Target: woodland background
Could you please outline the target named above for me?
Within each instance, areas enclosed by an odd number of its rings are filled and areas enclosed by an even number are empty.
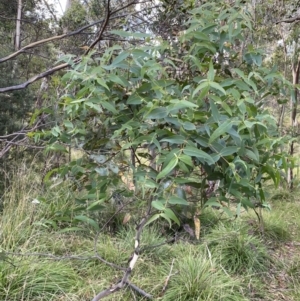
[[[300,59],[299,44],[300,1],[228,1],[166,0],[160,1],[68,0],[62,16],[57,2],[45,0],[1,0],[0,5],[0,191],[0,300],[101,300],[300,300],[299,266],[300,226],[298,150],[300,129],[298,117]]]

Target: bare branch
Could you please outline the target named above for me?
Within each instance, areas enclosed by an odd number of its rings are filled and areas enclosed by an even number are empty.
[[[52,74],[69,66],[69,63],[66,63],[59,65],[37,75],[31,78],[27,81],[23,83],[18,85],[1,88],[0,89],[0,93],[17,90],[23,89],[27,87],[27,86],[40,79]],[[79,63],[79,60],[78,61]]]
[[[297,16],[292,18],[281,20],[276,22],[275,24],[284,23],[292,23],[298,21],[300,21],[300,16]]]
[[[116,284],[109,288],[104,290],[96,295],[92,300],[93,301],[98,301],[103,298],[113,293],[114,293],[123,288],[130,283],[129,280],[130,275],[138,259],[140,252],[140,240],[142,231],[148,220],[151,214],[151,210],[152,196],[149,200],[148,207],[146,214],[141,220],[137,227],[136,226],[136,231],[135,244],[134,251],[128,262],[128,267],[125,272],[121,281],[117,282]],[[136,291],[143,292],[144,296],[151,299],[153,297],[152,296],[139,289]]]
[[[58,40],[76,35],[81,33],[85,30],[93,26],[103,22],[106,19],[102,19],[82,27],[72,32],[52,37],[45,39],[29,44],[25,46],[19,50],[1,59],[0,58],[0,63],[2,63],[15,57],[22,53],[23,53],[27,50],[46,43],[56,40]],[[116,16],[112,18],[109,19],[112,19],[121,18],[127,16],[127,14],[125,14],[120,16]]]
[[[107,0],[107,10],[105,19],[101,28],[98,36],[94,41],[88,48],[85,52],[84,55],[88,54],[90,51],[102,38],[103,33],[109,22],[110,16],[110,0]]]
[[[164,283],[164,285],[162,291],[160,295],[162,296],[165,292],[168,285],[170,279],[172,275],[173,268],[175,259],[173,258],[170,269],[170,271]]]

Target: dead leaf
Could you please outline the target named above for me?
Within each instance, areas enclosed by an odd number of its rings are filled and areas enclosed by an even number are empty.
[[[195,215],[194,217],[195,233],[196,239],[199,240],[200,236],[200,227],[201,227],[200,223],[200,219]]]
[[[123,219],[122,225],[123,224],[124,225],[129,222],[129,221],[131,218],[131,217],[130,213],[126,213]]]

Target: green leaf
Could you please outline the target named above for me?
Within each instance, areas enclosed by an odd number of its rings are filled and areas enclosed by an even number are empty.
[[[246,149],[245,151],[245,155],[250,159],[256,161],[254,162],[259,162],[259,158],[252,150]]]
[[[203,151],[193,146],[187,146],[187,147],[183,149],[183,153],[189,156],[193,156],[203,160],[205,162],[210,165],[214,164],[215,162],[211,156]]]
[[[104,100],[101,100],[101,104],[104,108],[113,113],[116,114],[118,113],[114,106],[110,103]]]
[[[215,82],[209,82],[210,87],[211,87],[219,91],[223,94],[226,95],[226,91],[221,87],[221,85]]]
[[[209,100],[210,105],[210,109],[211,109],[212,116],[215,122],[219,122],[220,120],[220,116],[217,106],[215,104],[214,100],[212,99]]]
[[[127,101],[127,104],[130,105],[140,105],[142,102],[142,98],[137,94],[132,94],[134,95],[130,95]]]
[[[196,127],[193,123],[186,121],[182,124],[182,125],[185,130],[195,130],[196,128]]]
[[[152,207],[154,207],[156,209],[161,211],[165,209],[165,208],[164,204],[160,201],[152,201],[151,203]]]
[[[165,177],[175,168],[178,163],[178,157],[174,155],[173,157],[164,169],[158,174],[156,178],[157,180]]]
[[[160,213],[160,216],[167,220],[169,223],[170,229],[172,225],[172,222],[170,218],[167,214],[163,213]]]
[[[230,130],[231,128],[234,123],[230,120],[228,119],[217,128],[211,135],[209,139],[209,142],[210,144],[222,135],[223,135],[228,132],[229,128]]]
[[[220,156],[228,156],[238,152],[240,148],[236,146],[230,146],[228,147],[224,147],[220,152]]]
[[[178,157],[179,159],[179,160],[183,162],[187,165],[192,167],[194,166],[194,162],[193,164],[191,157],[183,154],[182,154]]]
[[[160,212],[159,214],[155,214],[146,222],[145,226],[149,225],[151,223],[161,217],[161,216]]]
[[[166,208],[165,207],[164,212],[168,218],[169,218],[179,225],[180,225],[180,222],[174,213],[170,208]]]
[[[65,146],[62,145],[57,143],[54,143],[47,147],[45,151],[47,152],[50,151],[56,151],[61,152],[68,153],[68,152]]]
[[[252,203],[249,199],[245,198],[242,198],[241,200],[241,204],[245,209],[249,208],[253,208],[255,207],[254,203]]]
[[[219,208],[223,206],[218,202],[216,197],[212,197],[208,199],[206,203],[205,201],[204,207],[211,207],[213,206]]]
[[[210,60],[209,69],[207,76],[208,81],[211,82],[214,80],[215,74],[214,66],[213,65],[212,60]]]
[[[110,74],[108,79],[115,83],[116,83],[124,87],[126,87],[130,86],[129,82],[123,77],[122,76],[118,76],[114,74]]]
[[[96,231],[100,231],[100,229],[98,223],[94,220],[86,216],[80,215],[79,216],[75,216],[74,219],[77,220],[81,221],[88,224],[93,227]]]
[[[195,104],[189,101],[185,100],[172,100],[170,105],[167,106],[167,109],[168,113],[175,114],[180,110],[186,109],[189,108],[198,108],[198,105]]]
[[[206,79],[202,81],[197,87],[192,94],[192,98],[193,97],[200,91],[208,87],[210,87],[210,82],[209,84],[208,79],[207,81]],[[208,91],[208,89],[205,90],[206,93],[207,93],[206,91]]]
[[[156,188],[158,187],[158,184],[152,180],[148,179],[144,182],[144,186],[147,188],[153,188],[151,189]]]
[[[188,205],[188,202],[184,199],[176,196],[172,196],[168,199],[168,203],[174,205]]]
[[[146,114],[144,118],[147,119],[160,119],[166,117],[168,115],[167,108],[163,107],[160,107],[156,108],[152,110],[147,114]]]
[[[111,64],[111,66],[116,67],[119,63],[123,61],[128,57],[130,53],[126,51],[121,52],[116,58],[115,58]]]
[[[110,90],[105,81],[102,79],[98,77],[96,80],[99,85],[105,88],[109,91],[110,91]]]

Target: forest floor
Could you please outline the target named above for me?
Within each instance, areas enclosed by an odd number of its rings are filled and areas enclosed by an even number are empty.
[[[242,212],[240,218],[230,219],[218,210],[207,208],[200,215],[201,225],[200,240],[193,238],[181,228],[168,229],[160,223],[146,227],[142,235],[141,247],[148,246],[141,254],[130,278],[132,283],[153,296],[153,300],[174,301],[201,300],[205,301],[222,300],[264,300],[268,301],[285,300],[296,301],[300,300],[300,203],[299,190],[291,193],[283,189],[278,189],[269,196],[271,211],[263,210],[263,233],[255,215],[251,210]],[[32,184],[33,180],[28,177],[24,180],[15,181],[2,199],[2,209],[0,217],[0,300],[7,301],[91,301],[96,294],[112,285],[122,278],[123,272],[101,263],[95,256],[95,241],[96,231],[90,226],[85,232],[72,229],[64,230],[69,223],[74,199],[73,192],[57,186],[45,191],[37,204],[36,196],[41,194],[40,188]],[[117,221],[110,228],[100,234],[96,244],[98,253],[109,262],[125,267],[133,249],[135,232],[133,221],[124,225]],[[104,300],[148,300],[129,287],[105,298]],[[179,233],[179,238],[171,243],[165,243],[175,232]]]

